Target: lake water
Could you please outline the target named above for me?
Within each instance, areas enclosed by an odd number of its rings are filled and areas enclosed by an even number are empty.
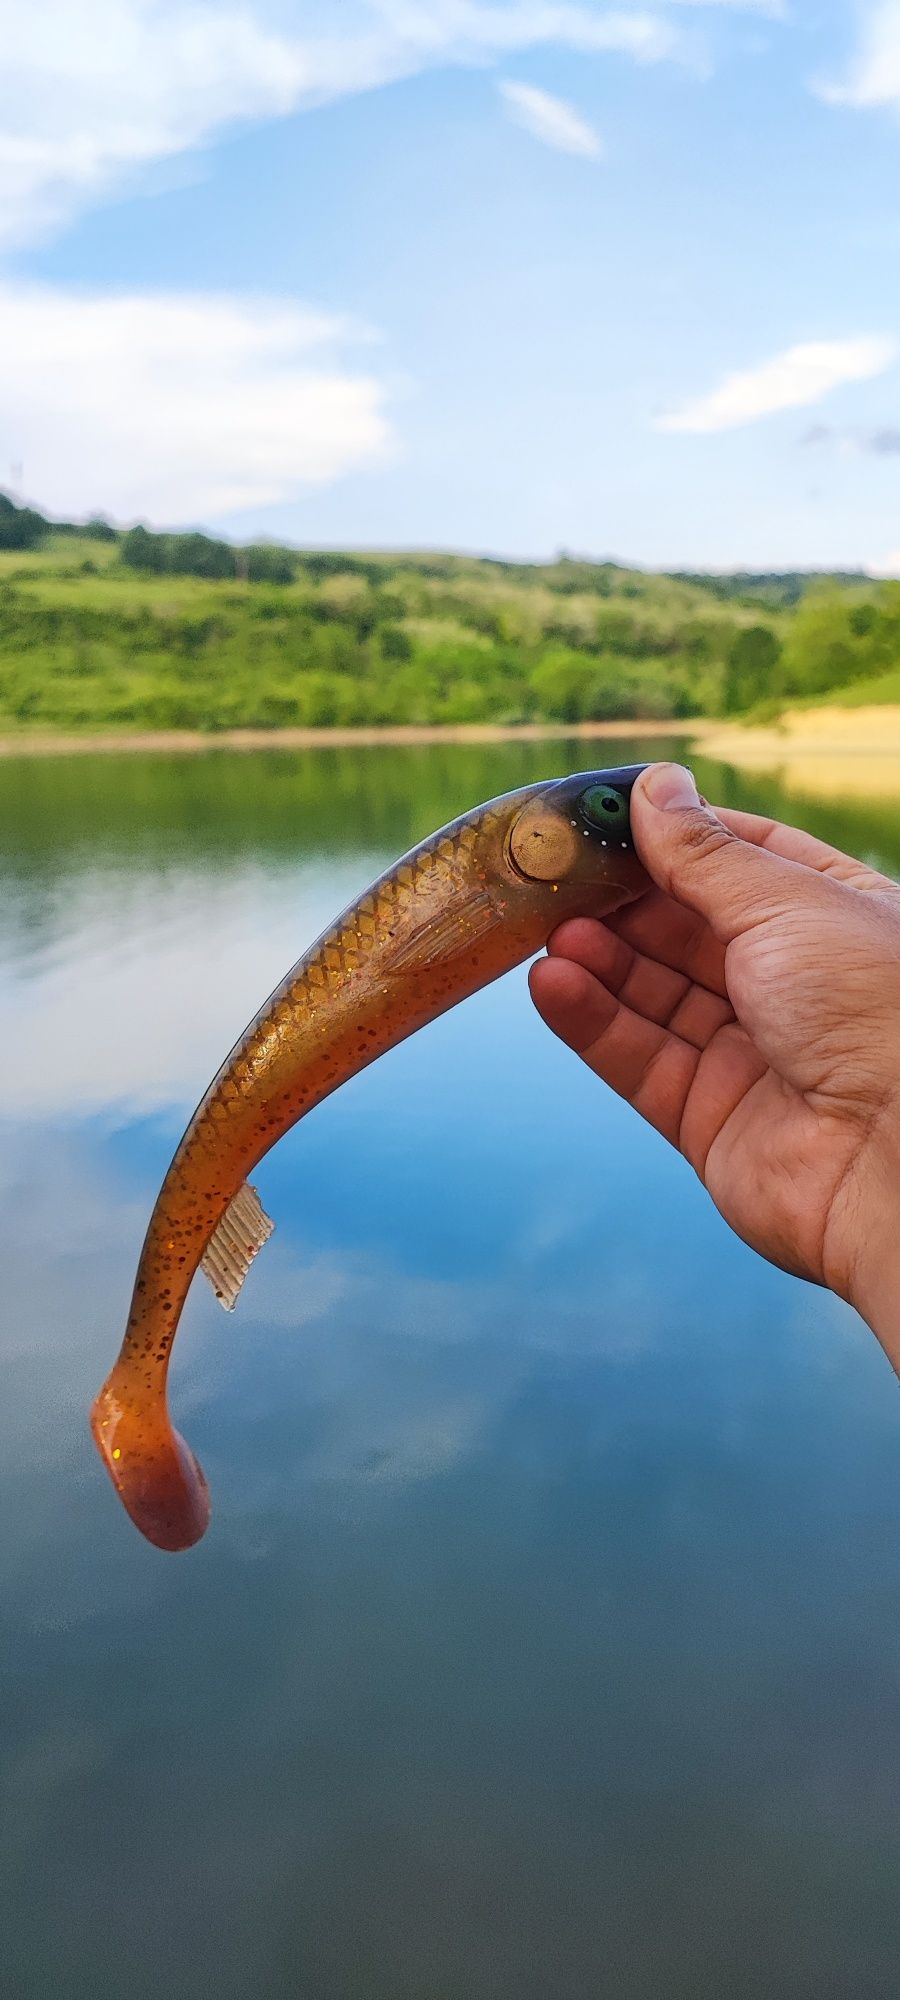
[[[171,1402],[210,1475],[215,1515],[205,1542],[177,1559],[147,1547],[120,1510],[87,1435],[87,1408],[118,1347],[142,1234],[165,1167],[197,1095],[256,1005],[323,924],[403,848],[471,803],[531,778],[585,766],[594,750],[560,741],[509,746],[0,763],[0,1047],[3,1051],[0,1235],[0,1589],[3,1744],[0,1953],[3,2000],[552,2000],[896,2000],[900,1954],[900,1394],[878,1347],[847,1307],[769,1268],[731,1237],[687,1167],[546,1034],[518,972],[396,1051],[300,1124],[255,1176],[278,1227],[230,1318],[198,1282],[176,1348]],[[791,816],[900,874],[900,803],[806,795],[694,760],[709,795]],[[609,762],[672,746],[610,745]]]

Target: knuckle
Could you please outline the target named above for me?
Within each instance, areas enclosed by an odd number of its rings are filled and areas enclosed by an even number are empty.
[[[664,886],[670,893],[677,890],[679,883],[685,884],[696,874],[705,871],[720,853],[740,845],[738,838],[711,815],[700,808],[681,814],[676,838],[662,861],[661,872],[664,876]]]
[[[682,851],[686,860],[691,864],[708,860],[712,855],[738,844],[736,836],[720,822],[701,811],[692,813],[687,817],[681,832]]]

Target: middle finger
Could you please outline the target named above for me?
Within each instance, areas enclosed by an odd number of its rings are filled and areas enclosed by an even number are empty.
[[[605,919],[607,927],[636,950],[722,996],[726,996],[725,973],[725,949],[702,917],[686,908],[662,890],[654,887],[648,894]]]
[[[688,976],[645,955],[594,919],[574,919],[563,924],[549,941],[548,951],[553,958],[562,956],[584,967],[631,1011],[649,1021],[669,1029],[697,1049],[703,1049],[715,1033],[735,1016],[727,999],[697,983]]]

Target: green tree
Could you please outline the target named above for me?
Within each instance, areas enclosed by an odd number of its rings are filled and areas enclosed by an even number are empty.
[[[238,563],[243,565],[243,572],[250,582],[265,582],[278,585],[288,585],[294,581],[297,569],[297,559],[291,550],[272,544],[260,544],[246,547],[237,552]]]
[[[379,628],[379,640],[382,657],[386,661],[396,662],[409,660],[412,656],[412,642],[400,624],[386,623]]]
[[[567,650],[556,649],[546,652],[537,663],[530,674],[530,685],[537,702],[539,712],[551,718],[571,722],[582,721],[589,703],[597,666],[590,657]]]
[[[787,631],[784,655],[784,689],[787,694],[811,697],[896,665],[900,635],[893,586],[887,585],[864,600],[828,587],[810,593],[801,601]]]
[[[38,546],[48,532],[49,524],[43,516],[31,508],[17,506],[7,495],[0,493],[0,549],[19,550],[29,550]]]
[[[781,645],[776,635],[768,626],[754,625],[739,631],[728,652],[724,684],[724,707],[727,714],[741,712],[778,692],[777,673],[781,657]]]
[[[152,534],[142,526],[136,526],[124,535],[121,546],[121,559],[127,566],[140,571],[152,573],[161,571],[163,567],[162,550],[161,546],[163,538]]]

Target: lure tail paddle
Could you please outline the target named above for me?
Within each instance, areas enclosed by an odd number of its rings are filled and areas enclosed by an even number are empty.
[[[262,1008],[217,1074],[189,1124],[164,1180],[143,1244],[122,1351],[91,1411],[94,1438],[121,1499],[137,1528],[160,1549],[183,1550],[200,1539],[209,1521],[209,1494],[201,1468],[169,1419],[165,1384],[172,1346],[192,1278],[202,1265],[224,1307],[233,1308],[249,1266],[273,1228],[248,1180],[258,1162],[296,1122],[359,1070],[445,1011],[540,950],[561,920],[577,915],[603,916],[643,893],[649,883],[632,846],[629,798],[639,765],[534,784],[477,807],[423,842],[389,869],[301,958]]]

